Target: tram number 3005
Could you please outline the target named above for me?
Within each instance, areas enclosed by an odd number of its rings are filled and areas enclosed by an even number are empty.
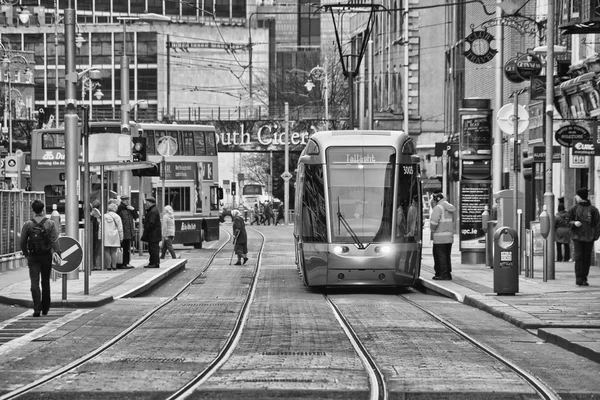
[[[403,174],[406,175],[413,175],[414,173],[414,166],[410,165],[407,165],[403,166]]]

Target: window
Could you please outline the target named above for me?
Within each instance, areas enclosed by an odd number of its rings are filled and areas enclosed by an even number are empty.
[[[65,149],[64,135],[63,133],[44,133],[42,136],[42,149]]]
[[[186,212],[192,211],[191,204],[191,187],[165,187],[165,203],[171,206],[175,212],[181,211]],[[162,187],[158,187],[156,192],[157,198],[162,198]]]
[[[205,132],[206,146],[206,155],[211,156],[215,156],[217,155],[217,151],[216,140],[215,132]]]
[[[190,131],[183,131],[182,134],[182,143],[180,144],[180,148],[183,155],[195,155],[194,146],[194,132]]]
[[[302,237],[305,242],[327,242],[326,211],[325,194],[325,190],[323,178],[323,169],[322,165],[306,165],[304,173],[304,183],[303,181],[304,190],[302,196]]]
[[[207,154],[206,151],[205,137],[204,132],[200,131],[195,131],[197,132],[193,132],[194,143],[195,151],[195,155],[203,156]]]

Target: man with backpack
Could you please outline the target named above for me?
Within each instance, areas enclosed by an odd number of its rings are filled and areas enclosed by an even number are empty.
[[[31,208],[35,215],[31,220],[26,221],[23,225],[20,238],[20,247],[22,252],[28,261],[29,272],[31,284],[31,290],[34,307],[33,317],[40,317],[40,313],[47,316],[51,304],[50,291],[50,278],[52,266],[53,252],[60,255],[61,251],[59,246],[58,237],[58,231],[54,221],[46,217],[45,209],[45,205],[43,201],[37,199],[32,202]]]

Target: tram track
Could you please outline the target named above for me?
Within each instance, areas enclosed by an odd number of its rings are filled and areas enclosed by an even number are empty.
[[[30,383],[13,390],[0,396],[0,400],[7,400],[19,398],[33,393],[43,387],[66,377],[95,359],[113,349],[125,341],[149,323],[170,305],[177,304],[177,302],[193,284],[211,269],[217,256],[222,255],[222,259],[229,259],[229,249],[227,245],[231,240],[231,234],[225,231],[229,238],[209,257],[205,267],[172,296],[162,302],[101,346],[70,363]],[[252,274],[251,282],[233,326],[223,344],[212,361],[208,362],[201,371],[194,373],[194,377],[169,394],[168,399],[182,399],[187,397],[199,386],[211,376],[227,359],[238,343],[242,331],[248,315],[250,305],[256,289],[256,283],[260,268],[260,262],[265,244],[265,237],[260,231],[249,228],[258,233],[261,239],[256,258],[256,265]],[[190,321],[190,327],[193,328],[193,321]]]

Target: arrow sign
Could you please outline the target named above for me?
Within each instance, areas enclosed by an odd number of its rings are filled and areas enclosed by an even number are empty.
[[[65,236],[61,236],[58,240],[61,251],[62,257],[62,261],[60,266],[53,266],[53,269],[58,272],[63,274],[72,272],[76,270],[80,265],[83,259],[83,251],[81,246],[78,241],[71,237]]]

